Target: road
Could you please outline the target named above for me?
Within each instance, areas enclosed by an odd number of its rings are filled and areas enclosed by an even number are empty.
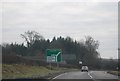
[[[119,81],[118,78],[119,77],[111,74],[106,73],[108,72],[102,71],[92,71],[86,72],[76,71],[74,72],[70,72],[59,75],[53,78],[51,81],[59,81],[57,80],[66,81]]]

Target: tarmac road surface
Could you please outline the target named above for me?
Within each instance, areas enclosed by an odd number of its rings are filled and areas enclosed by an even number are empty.
[[[119,81],[118,76],[110,74],[109,74],[105,71],[92,71],[86,72],[77,71],[73,72],[70,72],[61,74],[53,78],[51,81]]]

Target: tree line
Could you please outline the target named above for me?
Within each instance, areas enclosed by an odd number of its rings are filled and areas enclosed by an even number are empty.
[[[90,36],[86,36],[84,41],[78,41],[74,40],[70,37],[69,36],[67,37],[61,37],[63,36],[57,37],[53,37],[53,39],[52,40],[48,39],[46,39],[41,35],[37,32],[35,31],[28,31],[20,35],[25,41],[25,43],[20,44],[14,43],[2,45],[2,54],[14,54],[22,56],[40,56],[45,55],[46,49],[60,49],[62,50],[62,54],[73,54],[77,57],[76,58],[75,60],[68,61],[67,63],[79,66],[79,61],[82,61],[83,63],[83,64],[87,65],[91,68],[95,68],[100,69],[101,67],[101,59],[100,55],[98,51],[99,45],[99,41],[95,40]]]

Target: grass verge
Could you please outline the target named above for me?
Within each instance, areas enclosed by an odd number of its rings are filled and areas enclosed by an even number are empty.
[[[120,76],[120,71],[108,71],[108,73]]]
[[[2,79],[27,79],[25,78],[30,79],[36,79],[34,78],[41,79],[43,77],[51,75],[55,73],[57,73],[63,71],[69,71],[72,69],[64,68],[58,68],[52,67],[52,71],[50,68],[50,67],[36,66],[31,66],[19,64],[3,64],[2,67]]]

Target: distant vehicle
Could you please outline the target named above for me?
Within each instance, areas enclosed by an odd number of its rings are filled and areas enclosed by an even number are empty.
[[[86,66],[82,66],[81,71],[82,72],[84,71],[88,72],[88,67]]]

